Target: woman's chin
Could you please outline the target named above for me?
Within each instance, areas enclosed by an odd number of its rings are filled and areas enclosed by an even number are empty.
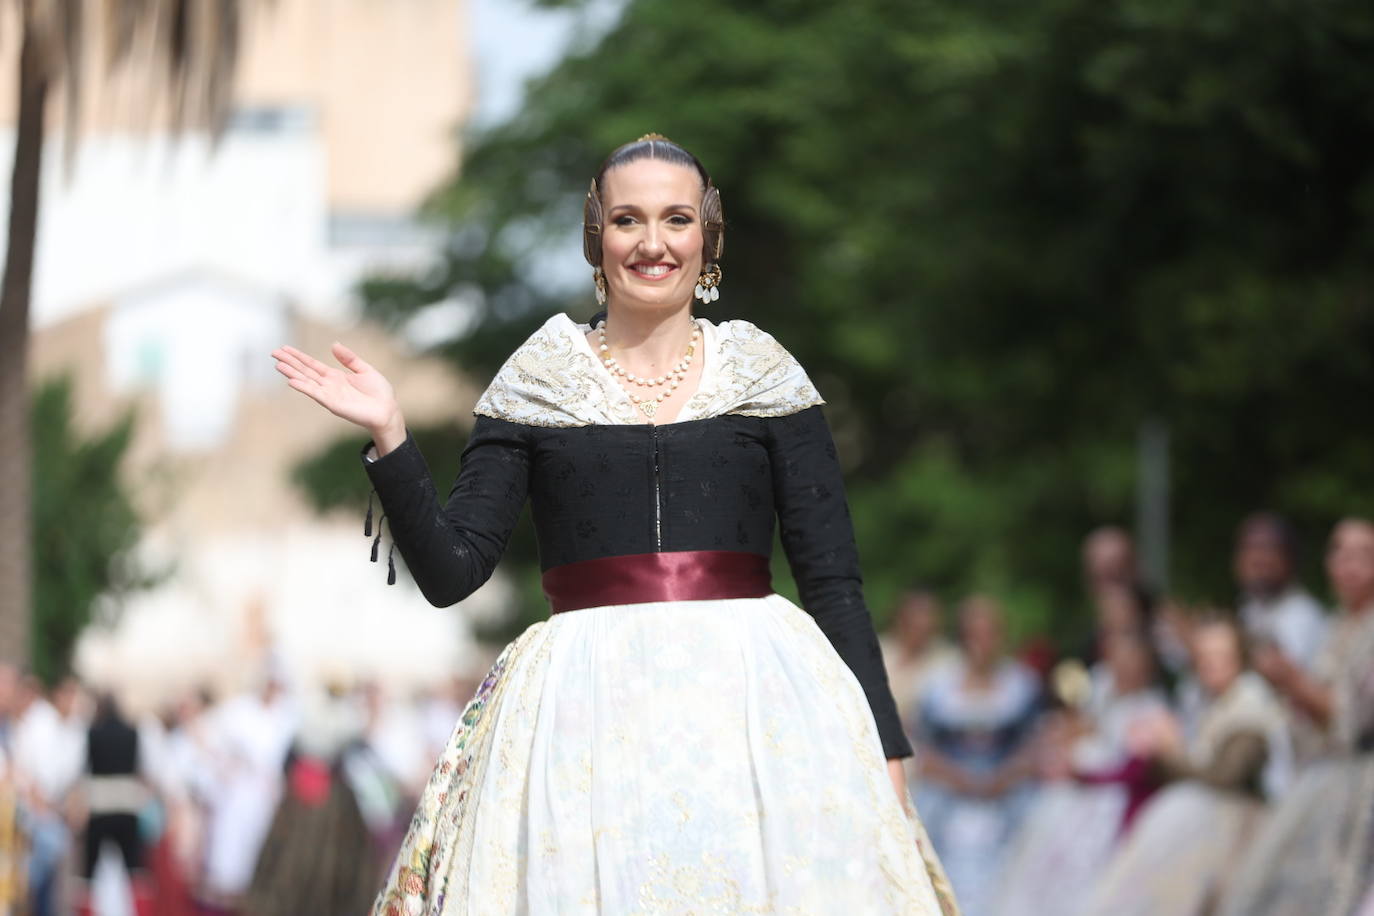
[[[619,306],[637,310],[674,311],[690,305],[692,298],[690,290],[683,291],[674,289],[645,288],[641,287],[629,289],[619,296],[612,295],[612,302]]]

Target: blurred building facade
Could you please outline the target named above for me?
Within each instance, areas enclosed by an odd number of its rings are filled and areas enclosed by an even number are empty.
[[[149,531],[145,551],[178,570],[166,586],[127,607],[121,631],[88,639],[82,663],[105,679],[154,665],[202,680],[209,664],[223,686],[246,673],[241,661],[267,638],[309,678],[348,666],[400,682],[445,674],[465,649],[462,620],[427,608],[412,588],[385,586],[385,571],[368,563],[359,518],[317,518],[289,478],[296,464],[346,432],[346,426],[283,385],[267,354],[285,341],[322,355],[334,339],[345,339],[393,378],[409,415],[420,421],[464,417],[477,394],[442,362],[415,357],[405,340],[358,322],[352,288],[368,271],[423,266],[441,241],[413,215],[426,194],[458,160],[458,135],[474,101],[465,10],[462,0],[279,0],[252,9],[239,64],[234,114],[222,136],[173,135],[150,113],[163,103],[126,74],[108,74],[91,65],[80,142],[66,168],[58,135],[47,146],[34,287],[32,361],[35,378],[66,371],[73,374],[78,427],[98,428],[123,406],[137,405],[141,420],[123,473],[134,485]],[[0,166],[8,170],[12,153],[15,66],[0,67]],[[415,637],[434,648],[430,658],[396,658]],[[15,60],[15,29],[0,30],[0,55]],[[59,99],[49,129],[63,125]],[[257,633],[260,615],[272,635]]]

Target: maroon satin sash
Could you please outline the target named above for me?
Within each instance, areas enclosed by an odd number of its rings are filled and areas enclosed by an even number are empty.
[[[599,606],[669,601],[685,601],[763,597],[772,593],[769,559],[758,554],[718,550],[702,550],[615,556],[565,564],[544,571],[541,583],[554,613]]]

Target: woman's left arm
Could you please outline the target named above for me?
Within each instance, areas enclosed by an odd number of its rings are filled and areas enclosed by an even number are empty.
[[[913,755],[911,746],[904,732],[888,682],[872,619],[863,597],[858,555],[841,472],[829,428],[819,407],[811,407],[793,414],[768,420],[768,439],[774,497],[783,545],[805,608],[862,685],[875,720],[885,756],[891,761]],[[895,787],[897,768],[891,767]]]

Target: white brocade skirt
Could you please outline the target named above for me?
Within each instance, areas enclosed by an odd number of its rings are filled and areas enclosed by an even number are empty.
[[[460,914],[683,914],[691,913],[950,914],[958,912],[938,863],[908,800],[905,810],[893,791],[873,719],[861,687],[809,615],[781,596],[759,598],[627,605],[567,611],[530,627],[504,651],[464,713],[431,776],[395,864],[374,906],[374,916],[456,916]]]

